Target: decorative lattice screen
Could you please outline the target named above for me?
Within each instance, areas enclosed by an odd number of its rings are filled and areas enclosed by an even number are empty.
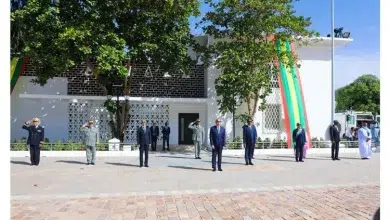
[[[68,136],[70,140],[77,142],[82,141],[83,136],[80,130],[81,126],[89,120],[94,120],[96,125],[99,129],[99,134],[102,141],[106,141],[111,138],[111,134],[109,124],[109,120],[110,118],[107,110],[103,105],[104,101],[84,101],[86,102],[69,103],[68,108],[68,115],[69,113],[68,122]]]
[[[146,120],[148,126],[152,126],[154,121],[160,129],[160,135],[159,139],[163,138],[161,132],[161,127],[165,125],[165,122],[169,121],[169,105],[164,105],[144,104],[130,104],[130,113],[129,122],[126,130],[125,141],[131,143],[136,143],[136,131],[139,125],[141,120]]]
[[[85,101],[87,102],[69,103],[68,110],[69,115],[68,124],[68,136],[70,140],[77,142],[82,141],[83,136],[80,130],[81,126],[88,120],[94,120],[96,125],[99,129],[100,137],[102,141],[107,141],[112,138],[109,124],[110,116],[107,110],[103,105],[104,101]],[[155,122],[156,122],[160,129],[160,140],[162,136],[161,131],[161,127],[165,125],[165,122],[169,121],[169,105],[138,104],[130,104],[130,113],[125,133],[125,143],[136,143],[136,131],[141,120],[146,120],[149,127]]]
[[[278,82],[277,74],[276,73],[271,76],[271,81],[270,86],[272,90],[272,92],[266,99],[266,104],[267,102],[266,108],[262,113],[262,124],[263,134],[277,134],[281,132],[281,118],[282,114],[281,109],[281,96],[279,87]]]

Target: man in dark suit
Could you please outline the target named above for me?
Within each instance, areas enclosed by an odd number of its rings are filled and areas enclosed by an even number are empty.
[[[44,128],[39,125],[41,121],[37,118],[33,118],[33,120],[28,121],[21,127],[24,129],[28,131],[28,137],[27,142],[30,146],[30,157],[31,165],[34,166],[38,166],[40,161],[40,148],[43,146],[44,142]],[[32,126],[31,124],[32,121]]]
[[[304,146],[306,143],[306,133],[304,129],[304,128],[301,127],[300,123],[298,123],[296,124],[297,128],[293,131],[293,141],[295,145],[295,156],[296,162],[304,162],[303,159],[303,152]]]
[[[152,127],[149,129],[151,129],[152,143],[151,142],[152,151],[156,151],[157,147],[157,140],[159,136],[159,128],[155,122],[154,122]]]
[[[335,120],[329,130],[330,130],[330,138],[332,143],[331,152],[332,160],[340,160],[338,157],[339,150],[340,136],[340,127],[338,121]]]
[[[137,133],[137,144],[139,145],[140,159],[140,167],[142,167],[143,165],[143,155],[145,151],[145,161],[144,166],[146,167],[148,167],[148,155],[149,147],[151,144],[151,132],[149,127],[147,125],[146,127],[146,122],[147,121],[143,120],[141,122],[141,127],[138,128]]]
[[[170,127],[168,126],[168,122],[166,122],[164,127],[162,127],[163,141],[163,151],[165,151],[165,143],[167,143],[167,149],[169,152],[169,143]]]
[[[216,125],[210,128],[210,135],[209,133],[210,139],[210,143],[212,150],[212,167],[213,171],[216,171],[216,158],[218,155],[218,171],[222,171],[221,165],[222,159],[222,151],[226,144],[226,135],[225,128],[221,126],[221,121],[222,120],[218,119],[216,121]]]
[[[253,153],[254,155],[254,150],[257,138],[257,133],[256,128],[253,124],[253,120],[252,119],[248,119],[247,123],[248,124],[243,126],[243,143],[245,150],[245,159],[246,165],[253,165],[252,160],[254,158]]]

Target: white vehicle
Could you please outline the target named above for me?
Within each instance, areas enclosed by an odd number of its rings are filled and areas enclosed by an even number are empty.
[[[340,124],[340,133],[341,137],[344,137],[350,133],[350,129],[353,127],[356,128],[357,126],[357,119],[356,121],[357,116],[355,112],[342,112],[340,113],[335,113],[335,120],[337,120]]]
[[[380,115],[376,115],[375,117],[375,121],[376,121],[378,126],[380,126]]]
[[[370,112],[356,112],[356,118],[357,126],[360,127],[361,127],[363,122],[366,122],[369,128],[370,124],[374,121],[374,115]]]

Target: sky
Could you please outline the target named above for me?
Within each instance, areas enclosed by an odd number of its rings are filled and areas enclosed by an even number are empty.
[[[366,74],[374,74],[379,76],[380,56],[380,5],[379,0],[334,0],[335,16],[335,28],[343,27],[345,32],[351,32],[352,42],[344,46],[337,47],[335,51],[335,87],[340,88],[352,82],[361,75]],[[293,4],[297,14],[307,17],[311,17],[312,24],[310,28],[319,32],[321,36],[325,36],[330,33],[331,27],[331,23],[330,0],[301,0]],[[190,18],[192,34],[201,34],[202,31],[195,29],[195,24],[200,18]],[[201,8],[202,15],[211,10],[207,5],[202,3]]]

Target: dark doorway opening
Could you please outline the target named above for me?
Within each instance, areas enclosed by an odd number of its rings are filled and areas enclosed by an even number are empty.
[[[179,113],[179,144],[182,145],[189,145],[193,144],[192,137],[192,130],[188,128],[189,124],[199,118],[199,114],[197,113]]]

